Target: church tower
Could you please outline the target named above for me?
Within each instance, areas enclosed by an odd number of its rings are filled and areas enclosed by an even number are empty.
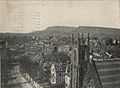
[[[90,41],[89,37],[89,33],[87,34],[87,38],[84,38],[83,33],[82,34],[81,38],[79,32],[77,36],[77,41],[75,41],[75,38],[73,34],[72,35],[72,48],[73,54],[71,58],[71,84],[72,88],[81,88],[83,84],[83,81],[85,73],[87,69],[87,64],[89,61],[89,54],[90,48],[89,39]]]

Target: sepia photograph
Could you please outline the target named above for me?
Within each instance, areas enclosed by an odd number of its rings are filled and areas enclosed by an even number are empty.
[[[0,76],[0,88],[120,88],[120,0],[44,0],[0,0]]]

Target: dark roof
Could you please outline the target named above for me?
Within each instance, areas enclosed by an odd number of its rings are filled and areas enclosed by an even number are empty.
[[[56,71],[59,72],[65,72],[66,70],[66,64],[60,63],[54,63],[55,65]],[[61,68],[61,69],[60,70],[60,68]]]
[[[53,53],[50,53],[45,55],[45,59],[47,59],[51,61],[62,62],[66,62],[67,58],[69,58],[67,54],[64,52],[57,52]]]
[[[120,86],[120,59],[110,59],[112,60],[100,61],[95,61],[96,68],[100,79],[101,83],[103,87],[104,88],[119,88]]]

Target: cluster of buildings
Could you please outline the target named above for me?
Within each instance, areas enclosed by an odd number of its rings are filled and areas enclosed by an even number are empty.
[[[73,36],[72,39],[72,46],[71,52],[72,52],[71,56],[70,60],[71,59],[70,63],[62,64],[64,63],[53,63],[51,66],[51,76],[50,80],[51,84],[51,88],[114,88],[112,87],[118,88],[120,85],[120,78],[119,74],[120,68],[120,59],[118,58],[113,58],[109,57],[107,60],[103,58],[101,59],[97,59],[93,56],[97,56],[96,53],[92,52],[90,46],[90,42],[89,33],[88,35],[87,42],[84,41],[83,33],[81,39],[78,33],[78,39],[77,44],[75,43],[74,38]],[[110,56],[110,54],[106,52],[107,55]],[[115,85],[117,86],[114,86]]]
[[[65,45],[57,47],[52,47],[50,50],[50,44],[46,45],[49,48],[44,49],[45,44],[44,43],[40,43],[34,42],[33,44],[35,45],[30,45],[28,50],[30,51],[25,53],[25,55],[27,55],[29,54],[36,57],[32,57],[33,59],[38,58],[39,60],[39,62],[38,62],[42,70],[40,71],[45,71],[42,73],[49,75],[47,76],[45,75],[47,78],[48,79],[46,83],[48,83],[46,87],[46,85],[45,83],[43,84],[39,84],[44,88],[119,88],[120,86],[120,78],[119,74],[120,68],[120,59],[118,58],[111,58],[111,54],[110,54],[107,52],[104,53],[109,56],[110,56],[109,59],[105,60],[104,58],[100,59],[96,59],[95,56],[97,57],[98,56],[99,58],[99,54],[92,51],[91,47],[91,41],[88,33],[87,38],[84,38],[84,35],[80,36],[80,35],[78,32],[77,39],[77,41],[75,37],[74,38],[74,34],[72,34],[72,38],[71,40],[72,44],[70,45]],[[51,52],[42,52],[41,57],[39,52],[41,52],[42,51],[53,51]],[[5,44],[5,48],[7,48],[8,44],[6,41],[3,45]],[[41,48],[42,45],[42,50],[38,50]],[[38,46],[38,45],[40,45],[39,49]]]

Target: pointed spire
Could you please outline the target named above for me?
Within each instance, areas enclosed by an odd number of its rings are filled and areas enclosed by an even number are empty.
[[[89,34],[88,32],[88,45],[90,45],[90,41]]]
[[[84,44],[84,37],[82,32],[82,44]]]
[[[78,45],[80,46],[81,43],[80,38],[80,34],[78,32]]]
[[[72,37],[71,40],[73,46],[74,43],[74,34],[72,32]]]

